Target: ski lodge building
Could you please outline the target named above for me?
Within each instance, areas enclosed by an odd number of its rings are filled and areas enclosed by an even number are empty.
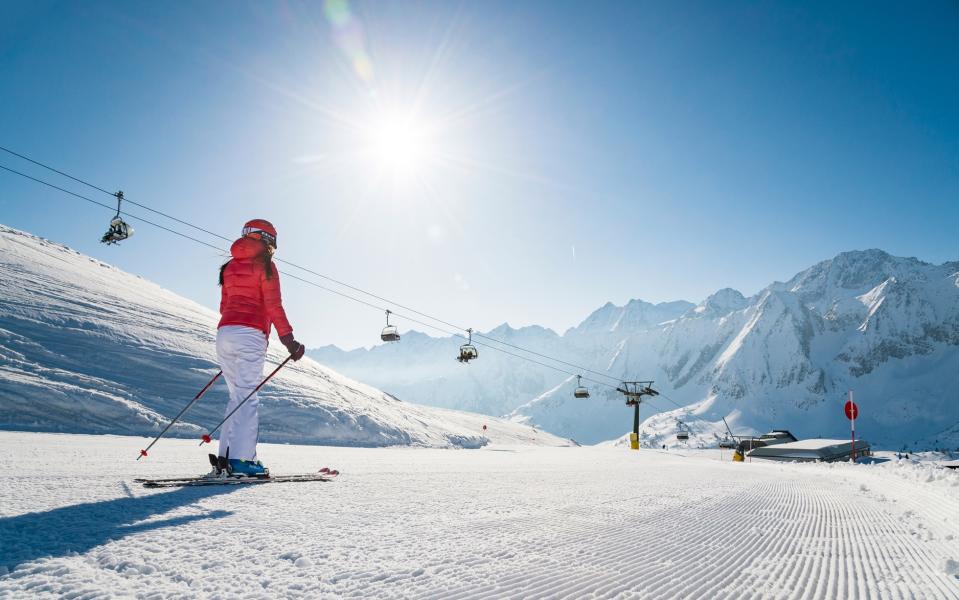
[[[751,458],[779,461],[804,462],[826,462],[847,461],[851,459],[853,446],[851,440],[817,439],[803,440],[764,446],[752,450],[746,455]],[[871,456],[871,448],[868,442],[861,440],[855,440],[855,451],[857,458]]]

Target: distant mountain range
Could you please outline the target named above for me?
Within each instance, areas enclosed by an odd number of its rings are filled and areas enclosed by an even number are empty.
[[[959,447],[959,261],[935,266],[912,258],[894,257],[880,250],[845,252],[800,272],[785,283],[775,282],[750,298],[733,289],[721,289],[698,304],[681,301],[655,305],[634,299],[622,307],[608,303],[562,335],[538,326],[515,329],[504,323],[486,335],[602,373],[614,379],[582,372],[595,380],[652,379],[663,394],[642,407],[644,441],[649,444],[675,443],[678,418],[692,431],[691,444],[713,444],[725,434],[724,416],[737,435],[784,427],[803,437],[847,437],[850,428],[841,410],[848,390],[853,389],[862,413],[856,427],[861,436],[887,447]],[[503,415],[588,444],[617,437],[631,427],[631,414],[620,395],[608,387],[592,384],[589,400],[573,399],[574,377],[480,347],[481,358],[465,366],[453,361],[460,339],[435,338],[410,330],[399,343],[345,352],[331,345],[310,351],[315,360],[412,402]]]

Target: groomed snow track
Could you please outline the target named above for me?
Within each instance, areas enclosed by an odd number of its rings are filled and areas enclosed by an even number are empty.
[[[559,510],[546,538],[541,520],[525,518],[496,525],[505,532],[498,543],[511,547],[509,563],[503,574],[489,573],[473,576],[466,570],[458,574],[469,582],[453,590],[428,589],[414,597],[461,599],[496,597],[552,598],[621,597],[654,598],[791,598],[814,599],[853,598],[959,598],[959,579],[943,575],[943,552],[928,542],[937,539],[915,514],[926,514],[948,528],[949,516],[928,496],[919,502],[899,500],[916,493],[910,484],[889,481],[879,501],[865,493],[867,487],[835,486],[835,478],[802,477],[787,476],[785,481],[753,484],[745,494],[742,485],[710,484],[710,489],[689,494],[670,484],[654,502],[647,494],[606,502],[602,510],[584,506]],[[897,510],[884,507],[892,493]],[[744,467],[768,470],[767,465]],[[956,543],[948,544],[955,556]]]
[[[697,598],[708,599],[959,598],[959,474],[944,469],[893,462],[868,466],[762,463],[733,464],[715,452],[687,456],[654,451],[630,452],[620,448],[552,448],[502,447],[479,450],[361,449],[262,445],[261,456],[275,472],[292,472],[329,464],[343,471],[336,483],[266,486],[226,491],[152,491],[121,483],[137,476],[163,476],[203,469],[203,458],[191,443],[172,439],[143,464],[134,461],[141,439],[0,433],[0,574],[0,596],[34,595],[200,597],[547,598]],[[73,460],[85,461],[98,476],[83,479],[69,472]],[[55,460],[69,448],[71,463]]]

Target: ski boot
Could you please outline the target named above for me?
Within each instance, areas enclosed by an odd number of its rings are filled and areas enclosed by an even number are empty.
[[[207,454],[212,467],[212,470],[204,477],[208,479],[219,479],[227,477],[229,475],[228,462],[226,458],[220,457],[214,454]]]
[[[228,471],[230,476],[237,477],[269,477],[269,471],[259,460],[254,460],[228,459]]]

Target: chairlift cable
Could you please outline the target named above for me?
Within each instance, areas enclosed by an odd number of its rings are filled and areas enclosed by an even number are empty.
[[[1,150],[77,182],[115,198],[116,194],[89,182],[64,172],[41,162],[18,153],[0,145]],[[231,239],[188,222],[182,220],[178,218],[134,201],[124,197],[126,202],[194,229],[228,242],[233,241]],[[35,180],[60,190],[67,191],[47,183],[34,179]]]
[[[287,265],[389,304],[450,327],[457,330],[465,331],[465,328],[438,318],[365,290],[284,259],[277,256],[274,261]],[[578,371],[583,371],[592,373],[618,383],[620,379],[612,376],[507,342],[492,337],[478,332],[473,332],[478,337],[574,368]],[[115,198],[116,194],[94,184],[2,146],[1,150]],[[228,242],[232,239],[189,222],[124,197],[126,202],[196,230]],[[68,193],[74,194],[69,191],[36,179],[22,173],[8,169],[13,172]],[[150,223],[140,217],[135,217],[146,222]],[[80,196],[86,200],[93,202],[88,198]]]
[[[112,196],[116,194],[100,187],[66,173],[55,168],[23,155],[7,148],[0,146],[0,150],[4,151],[10,154],[37,165],[61,175],[84,185]]]
[[[284,259],[277,257],[275,261],[298,269],[389,304],[450,327],[456,330],[466,331],[467,329],[393,301]],[[581,372],[589,372],[619,383],[618,378],[513,344],[473,331],[478,337],[561,364],[572,367]],[[117,194],[48,165],[2,146],[1,150],[115,198]],[[125,201],[138,207],[176,222],[225,241],[232,239],[124,197]],[[113,210],[112,207],[77,193],[2,165],[2,169],[99,206]],[[122,213],[173,234],[225,253],[225,249],[172,229],[126,211]],[[280,271],[284,275],[378,310],[384,310],[382,307],[294,275],[288,272]],[[480,342],[471,343],[490,348],[575,377],[575,374],[560,368]],[[468,339],[463,335],[455,333],[400,313],[391,310],[394,315],[407,320],[462,339]],[[582,377],[588,381],[615,389],[616,386],[590,378]],[[677,407],[683,407],[669,399]]]
[[[596,371],[559,359],[500,340],[474,331],[474,335],[489,340],[544,358],[572,367],[580,371],[592,373],[609,379],[619,383],[621,379]]]
[[[113,207],[72,191],[5,166],[0,164],[0,168],[7,171],[90,203],[114,211]],[[225,249],[159,224],[127,211],[121,211],[121,214],[134,218],[165,231],[226,254]],[[303,278],[286,271],[279,271],[283,275],[380,311],[384,310],[382,307]],[[522,359],[528,362],[572,376],[576,374],[555,366],[481,342],[472,342],[473,344],[492,349],[507,355]],[[437,326],[395,311],[390,312],[396,316],[460,339],[468,340],[467,336]],[[618,386],[586,377],[581,377],[585,380],[614,389]]]
[[[31,176],[0,164],[0,169],[4,170],[86,201],[90,203],[114,211],[113,207],[72,191]],[[194,237],[159,224],[127,211],[121,211],[121,214],[134,218],[165,231],[226,254],[227,250]],[[384,310],[382,307],[303,278],[289,272],[277,270],[283,275],[380,311]],[[472,342],[473,344],[489,348],[514,357],[572,376],[576,374],[546,363],[487,344],[479,342]],[[467,337],[457,332],[453,332],[407,315],[391,311],[391,314],[409,321],[441,332],[451,336],[467,340]],[[583,376],[585,380],[614,389],[616,386],[589,378]],[[294,368],[294,372],[306,373]]]
[[[683,406],[674,401],[673,399],[664,393],[659,391],[659,395],[671,403],[675,406],[681,409],[688,408],[687,406]]]
[[[0,168],[62,192],[112,211],[115,210],[112,206],[102,203],[88,197],[55,185],[7,167],[0,164]],[[298,276],[287,271],[279,271],[283,275],[380,311],[384,310],[382,307]],[[134,218],[168,232],[203,245],[223,253],[227,253],[225,249],[183,233],[166,227],[127,211],[121,211],[124,215]],[[391,311],[391,314],[409,321],[441,332],[467,341],[468,337],[455,331],[451,331],[395,311]],[[489,348],[572,376],[574,374],[554,366],[518,354],[512,353],[497,347],[479,342],[473,342],[473,344]],[[589,381],[610,387],[615,387],[605,383],[583,377]]]
[[[90,198],[23,173],[0,164],[0,169],[2,169],[78,198],[99,206],[106,208],[112,212],[117,211],[114,207],[97,201]],[[147,219],[124,210],[121,214],[134,218],[168,232],[201,244],[224,253],[225,250],[201,240],[151,221]]]
[[[290,266],[400,308],[458,330],[466,329],[399,303],[364,290],[284,259],[277,257],[276,262]],[[476,336],[571,367],[581,371],[590,372],[618,383],[619,379],[594,370],[559,359],[476,332]],[[0,150],[4,151],[108,195],[116,197],[116,194],[72,175],[4,147],[0,146]],[[229,238],[221,235],[140,203],[124,198],[129,203],[189,227],[225,241],[233,241]],[[42,183],[46,183],[18,172],[12,171],[18,174]],[[73,193],[48,183],[46,184],[68,193]]]
[[[72,191],[33,177],[0,164],[0,169],[5,170],[42,184],[75,197],[110,210],[115,211],[113,207]],[[121,211],[121,214],[134,218],[168,232],[203,245],[227,255],[227,250],[194,237],[164,226],[127,211]],[[309,284],[329,292],[382,311],[381,307],[338,291],[307,280],[285,271],[279,271],[289,277]]]
[[[314,271],[278,257],[273,260],[291,266],[379,300],[415,313],[456,329],[466,330],[465,329],[400,304]],[[0,146],[0,150],[4,151],[96,190],[114,197],[115,193],[110,192],[103,188],[38,161],[30,158],[4,147]],[[129,203],[199,231],[228,242],[233,242],[231,238],[224,236],[145,205],[133,201],[127,198],[123,198]],[[11,169],[7,170],[62,191],[75,195],[91,202],[97,203],[85,197]]]

